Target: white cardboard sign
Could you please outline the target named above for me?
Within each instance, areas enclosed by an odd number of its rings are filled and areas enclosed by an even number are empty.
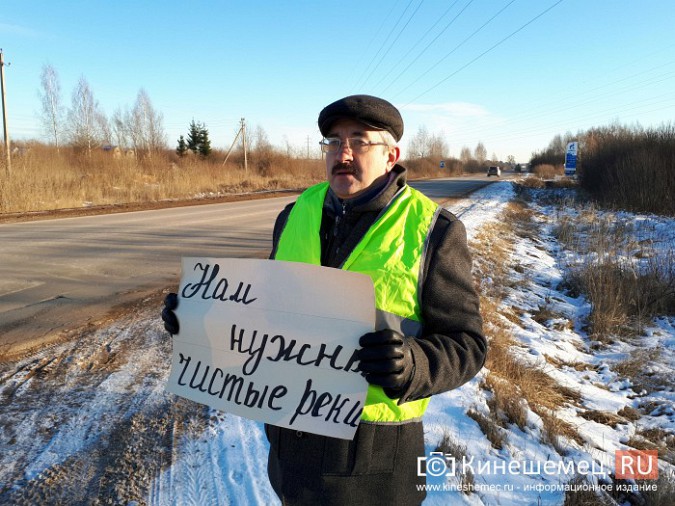
[[[367,382],[356,370],[358,362],[355,358],[359,336],[374,330],[375,314],[374,291],[371,279],[367,275],[301,263],[253,259],[217,258],[183,258],[177,315],[181,331],[174,336],[171,372],[167,389],[172,393],[233,414],[287,428],[345,439],[353,439],[366,396]]]

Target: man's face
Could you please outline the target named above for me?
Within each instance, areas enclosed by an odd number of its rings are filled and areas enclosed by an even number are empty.
[[[349,119],[341,119],[334,123],[326,137],[340,138],[343,142],[337,152],[326,154],[326,171],[327,179],[333,192],[341,199],[352,198],[359,195],[379,178],[387,174],[396,163],[400,155],[399,147],[393,146],[389,147],[380,145],[372,146],[364,153],[357,153],[347,146],[346,138],[360,138],[367,142],[383,143],[381,134],[357,121]]]

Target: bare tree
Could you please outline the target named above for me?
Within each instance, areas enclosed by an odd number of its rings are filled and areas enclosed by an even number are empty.
[[[116,109],[111,118],[111,122],[112,136],[117,146],[124,150],[129,149],[130,147],[129,133],[127,127],[125,119],[125,114],[121,108]]]
[[[444,159],[448,150],[448,145],[440,134],[432,134],[428,139],[427,144],[427,148],[428,156],[438,159]]]
[[[253,132],[251,145],[253,146],[253,150],[261,153],[268,154],[273,150],[273,147],[269,140],[267,133],[261,125],[257,125]]]
[[[463,164],[466,164],[470,162],[472,158],[471,150],[468,147],[464,146],[461,150],[460,155],[460,159]]]
[[[103,144],[112,145],[113,134],[112,130],[111,125],[107,117],[100,111],[98,111],[96,117],[96,121],[99,134],[99,139]]]
[[[128,132],[134,148],[137,152],[142,151],[149,155],[166,147],[166,136],[163,127],[163,118],[162,114],[154,110],[148,94],[144,89],[140,89],[133,109],[127,115],[127,119],[126,123]]]
[[[94,98],[93,93],[88,83],[84,77],[81,77],[72,95],[72,103],[71,108],[68,113],[69,135],[72,144],[76,147],[87,150],[90,155],[93,147],[100,143],[100,132],[99,130],[101,114],[98,103]]]
[[[441,159],[445,157],[448,150],[448,146],[441,134],[430,134],[424,125],[419,127],[417,132],[408,145],[408,154],[409,158],[432,158]]]
[[[478,142],[478,143],[474,151],[474,158],[482,165],[485,161],[487,157],[487,151],[485,147],[482,142]]]
[[[566,143],[558,133],[550,142],[548,148],[549,151],[554,154],[560,156],[564,156],[566,151]]]
[[[429,136],[428,131],[424,125],[421,125],[415,135],[410,141],[408,145],[408,156],[411,158],[423,158],[429,156]]]
[[[46,132],[53,141],[58,153],[60,146],[60,140],[63,116],[63,109],[61,101],[61,87],[56,69],[50,65],[45,65],[42,70],[41,77],[41,89],[39,93],[42,109],[42,121]]]

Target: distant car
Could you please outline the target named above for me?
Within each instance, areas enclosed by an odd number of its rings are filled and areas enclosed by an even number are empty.
[[[489,166],[487,173],[487,177],[494,176],[492,175],[499,177],[501,176],[501,171],[500,167],[496,166],[491,166],[490,168]]]

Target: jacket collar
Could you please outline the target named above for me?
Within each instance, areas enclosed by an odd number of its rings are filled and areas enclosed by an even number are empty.
[[[407,177],[407,169],[403,166],[396,164],[389,173],[389,177],[372,185],[363,194],[351,199],[341,199],[336,196],[333,191],[329,188],[324,204],[324,209],[330,214],[334,216],[344,214],[352,211],[360,213],[370,211],[378,211],[384,208],[398,192],[402,188],[406,185]]]

